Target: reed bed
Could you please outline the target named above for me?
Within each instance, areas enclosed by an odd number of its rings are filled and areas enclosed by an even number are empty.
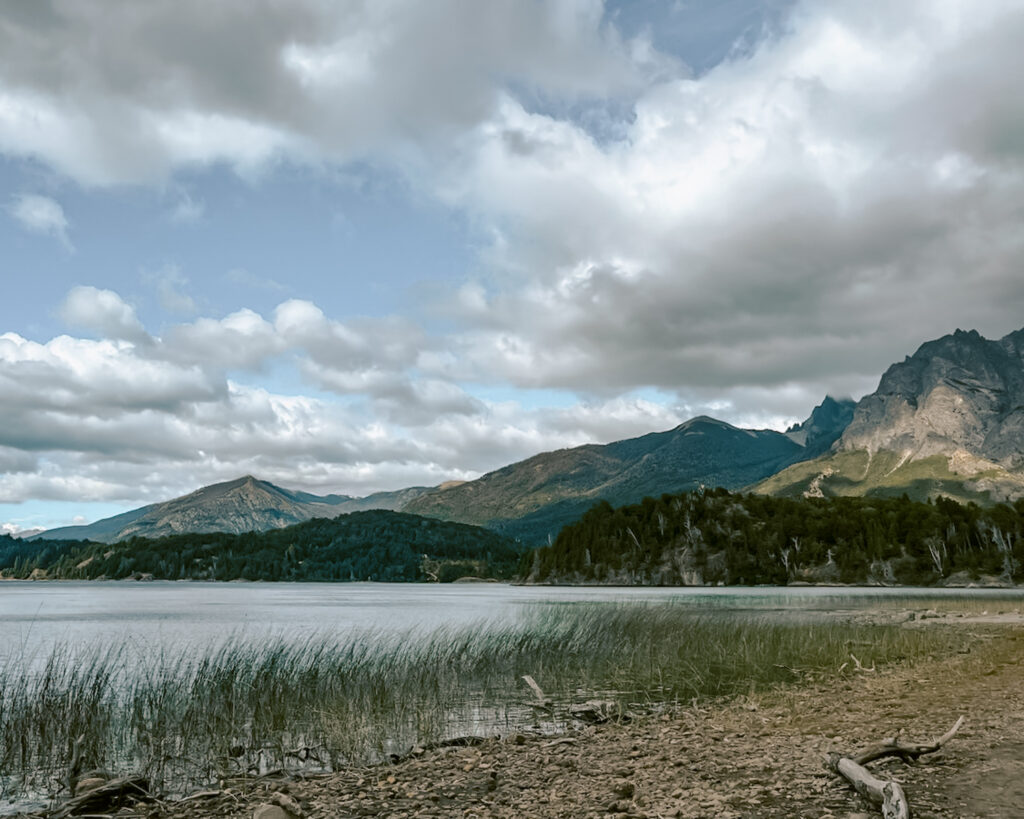
[[[484,622],[472,627],[394,634],[359,632],[340,637],[276,638],[258,642],[238,637],[192,655],[181,652],[146,653],[126,643],[84,652],[59,647],[41,662],[9,662],[0,672],[0,770],[7,793],[56,793],[66,775],[75,739],[79,737],[83,768],[144,772],[162,792],[175,792],[226,776],[290,766],[328,769],[380,759],[456,735],[505,733],[541,723],[548,730],[559,730],[558,706],[598,696],[632,709],[755,692],[809,674],[836,674],[854,651],[865,667],[954,650],[959,636],[946,629],[918,630],[843,622],[806,622],[747,615],[700,614],[689,607],[670,604],[584,604],[543,605],[515,623]],[[523,674],[531,674],[557,704],[552,718],[532,709]]]

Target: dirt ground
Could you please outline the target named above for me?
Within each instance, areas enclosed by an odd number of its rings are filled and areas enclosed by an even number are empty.
[[[903,783],[915,817],[1024,817],[1024,626],[1018,621],[1001,624],[948,624],[971,635],[970,652],[880,671],[845,670],[833,677],[738,700],[683,709],[669,715],[641,717],[628,724],[593,725],[561,737],[516,735],[474,746],[431,750],[394,765],[361,768],[305,780],[256,780],[230,784],[218,794],[119,813],[159,819],[198,817],[280,819],[297,814],[308,817],[705,817],[866,819],[880,814],[824,769],[821,758],[826,751],[856,752],[904,728],[906,741],[923,742],[943,734],[962,713],[967,719],[964,729],[942,750],[913,767],[892,759],[871,764],[877,775]],[[276,802],[292,809],[291,814],[264,807]]]

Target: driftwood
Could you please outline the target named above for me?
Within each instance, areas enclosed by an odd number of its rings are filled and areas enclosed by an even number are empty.
[[[905,744],[900,741],[900,734],[869,748],[853,759],[860,765],[888,756],[896,756],[909,764],[917,761],[920,756],[938,751],[945,744],[957,733],[964,724],[965,719],[962,715],[948,732],[927,744]]]
[[[631,721],[631,714],[623,711],[616,702],[607,700],[590,700],[583,703],[573,704],[568,707],[568,711],[571,718],[592,724],[601,724],[611,721],[624,723]]]
[[[522,679],[535,695],[537,702],[533,703],[534,707],[544,710],[551,710],[552,702],[545,694],[539,685],[531,675],[523,675]]]
[[[945,734],[929,743],[921,744],[907,744],[902,742],[900,734],[884,740],[855,756],[832,753],[826,757],[826,766],[835,773],[845,778],[861,795],[880,806],[884,819],[910,819],[910,809],[906,794],[897,782],[879,779],[864,766],[868,763],[886,757],[895,756],[909,764],[915,764],[922,755],[936,752],[958,732],[965,722],[962,715]]]
[[[876,777],[867,769],[850,758],[831,753],[827,763],[829,768],[849,781],[858,793],[881,807],[884,819],[910,819],[909,803],[901,786],[896,781],[885,781]]]

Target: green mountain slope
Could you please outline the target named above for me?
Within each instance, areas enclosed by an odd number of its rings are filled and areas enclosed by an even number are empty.
[[[754,492],[785,497],[896,497],[906,493],[911,499],[922,501],[930,498],[945,497],[964,502],[988,503],[1020,497],[1024,492],[1024,476],[1010,472],[996,464],[964,456],[953,458],[938,454],[919,459],[907,459],[899,453],[882,450],[872,453],[861,449],[834,453],[791,466],[751,487]]]
[[[640,500],[645,496],[685,490],[702,486],[742,487],[767,476],[799,457],[805,448],[783,433],[767,430],[744,430],[702,415],[671,430],[604,445],[590,445],[541,454],[487,474],[476,480],[423,494],[405,507],[405,511],[485,526],[522,539],[526,543],[541,543],[600,499],[619,504]]]

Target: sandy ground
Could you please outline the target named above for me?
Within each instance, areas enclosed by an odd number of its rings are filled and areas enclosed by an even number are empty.
[[[926,741],[944,733],[962,713],[968,719],[963,729],[943,750],[910,767],[894,759],[871,764],[877,775],[903,783],[915,817],[1024,817],[1024,629],[1020,617],[1004,617],[994,626],[986,615],[980,622],[948,624],[969,634],[970,652],[880,671],[851,671],[752,697],[684,709],[670,715],[641,717],[628,724],[593,725],[561,737],[517,735],[475,746],[431,750],[397,764],[354,769],[307,780],[266,779],[232,783],[215,795],[130,810],[115,815],[167,819],[202,817],[277,819],[295,815],[318,817],[796,817],[861,819],[881,815],[822,767],[826,751],[856,752],[904,728],[906,741]],[[268,809],[275,801],[292,808],[291,814]]]

